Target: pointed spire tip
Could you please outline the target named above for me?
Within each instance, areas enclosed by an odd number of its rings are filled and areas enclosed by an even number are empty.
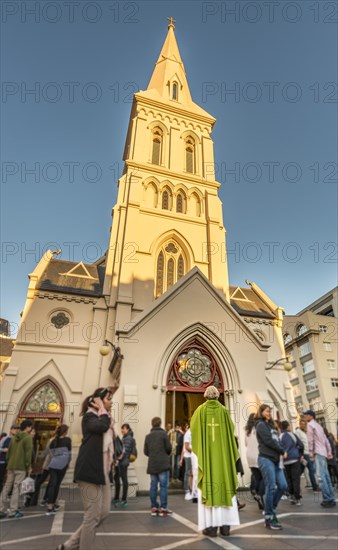
[[[168,29],[172,28],[175,29],[175,27],[174,23],[176,23],[176,19],[175,21],[172,17],[166,19],[169,21]]]

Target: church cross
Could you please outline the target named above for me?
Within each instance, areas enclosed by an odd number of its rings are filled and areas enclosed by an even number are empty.
[[[215,421],[213,417],[212,420],[211,424],[208,424],[209,428],[210,426],[212,430],[212,440],[214,443],[215,439],[215,427],[219,427],[219,424],[215,424]]]
[[[175,28],[174,22],[175,23],[177,22],[171,17],[166,19],[169,21],[169,27],[171,27]]]

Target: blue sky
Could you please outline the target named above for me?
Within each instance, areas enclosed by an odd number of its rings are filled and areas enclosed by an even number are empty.
[[[220,192],[227,235],[230,283],[245,286],[245,278],[255,282],[289,314],[295,313],[337,284],[337,12],[333,3],[300,1],[272,3],[258,1],[238,2],[161,1],[121,2],[107,0],[94,2],[2,2],[2,141],[1,222],[2,256],[1,315],[15,324],[24,305],[29,274],[47,247],[62,248],[62,259],[90,262],[102,254],[108,244],[112,207],[116,199],[116,182],[123,169],[122,157],[133,92],[146,88],[167,31],[167,16],[177,20],[175,32],[185,66],[193,99],[217,119],[213,134]]]

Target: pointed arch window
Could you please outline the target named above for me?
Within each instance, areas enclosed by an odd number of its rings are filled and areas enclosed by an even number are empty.
[[[157,262],[157,266],[156,287],[156,296],[160,296],[163,292],[164,272],[164,255],[162,251],[161,251],[158,256]]]
[[[183,198],[181,193],[180,192],[177,196],[176,201],[176,211],[179,213],[183,213]]]
[[[174,240],[168,241],[162,246],[157,258],[156,269],[156,297],[158,297],[164,292],[173,286],[177,281],[183,277],[187,270],[187,262],[185,254],[181,247]]]
[[[185,164],[186,172],[191,173],[195,173],[195,143],[193,139],[194,138],[189,137],[186,139],[185,146]]]
[[[35,388],[28,397],[21,408],[20,415],[22,417],[37,417],[41,416],[56,417],[61,417],[63,410],[63,401],[60,393],[57,387],[56,387],[49,379]]]
[[[174,82],[172,88],[172,99],[177,101],[178,99],[178,86],[177,82]]]
[[[169,209],[169,194],[167,190],[165,190],[162,194],[162,209],[167,210]]]
[[[152,164],[159,165],[161,164],[162,151],[163,135],[161,128],[157,127],[153,129],[152,146]]]

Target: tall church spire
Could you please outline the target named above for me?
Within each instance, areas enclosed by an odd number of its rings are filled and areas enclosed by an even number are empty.
[[[171,99],[186,105],[190,105],[192,101],[185,70],[176,39],[174,31],[175,27],[173,18],[169,18],[168,33],[157,61],[151,78],[146,90],[156,90],[161,97],[166,100]],[[174,84],[178,87],[174,90]]]

